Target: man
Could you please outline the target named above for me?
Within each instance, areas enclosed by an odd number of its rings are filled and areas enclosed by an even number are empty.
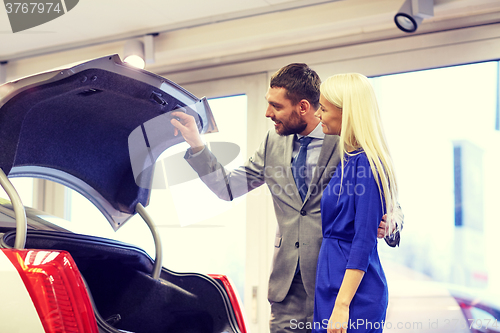
[[[338,136],[324,136],[318,119],[313,115],[319,106],[320,88],[321,81],[317,73],[304,64],[294,63],[282,68],[272,76],[266,98],[269,104],[265,115],[275,123],[275,131],[269,131],[260,147],[244,165],[232,171],[225,170],[212,153],[204,146],[193,118],[181,112],[174,112],[172,123],[191,147],[186,154],[186,159],[210,189],[222,199],[230,200],[266,183],[272,194],[278,224],[275,243],[275,250],[272,269],[269,282],[268,298],[271,304],[270,329],[272,333],[287,332],[307,332],[311,326],[313,313],[315,280],[317,260],[322,239],[320,205],[322,192],[330,180],[339,162]],[[400,239],[385,239],[390,246],[395,246]],[[379,237],[383,237],[385,223],[381,222]],[[303,137],[308,137],[306,144],[298,141]],[[299,160],[306,164],[299,165]]]

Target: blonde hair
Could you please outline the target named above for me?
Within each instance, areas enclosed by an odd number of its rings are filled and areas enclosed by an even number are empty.
[[[351,155],[348,150],[362,148],[366,154],[374,177],[380,192],[381,203],[385,205],[387,215],[386,236],[394,229],[396,216],[398,214],[397,187],[393,164],[388,148],[381,121],[378,105],[374,91],[369,81],[364,75],[356,73],[349,73],[331,76],[321,84],[320,90],[322,95],[331,103],[342,109],[342,122],[340,140],[342,148],[340,154],[342,166],[341,183],[343,178],[344,164],[344,156]]]

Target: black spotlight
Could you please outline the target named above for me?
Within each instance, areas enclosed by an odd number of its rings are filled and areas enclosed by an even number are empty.
[[[418,27],[424,18],[428,18],[433,16],[434,0],[406,0],[394,18],[395,23],[399,29],[403,31],[408,33],[412,33],[416,31]]]

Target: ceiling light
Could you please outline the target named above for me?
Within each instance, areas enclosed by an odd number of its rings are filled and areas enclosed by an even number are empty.
[[[130,40],[126,42],[124,50],[124,62],[132,66],[137,68],[144,69],[145,65],[144,44],[140,40],[134,39],[135,40]]]
[[[408,33],[412,33],[416,31],[423,19],[432,17],[434,14],[433,10],[434,6],[434,0],[406,0],[394,18],[395,23],[399,29],[403,31]]]

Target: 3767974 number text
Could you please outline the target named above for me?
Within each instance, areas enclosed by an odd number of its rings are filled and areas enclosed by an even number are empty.
[[[458,320],[445,320],[445,329],[454,329],[461,328],[465,329],[466,328],[479,330],[482,329],[489,329],[487,328],[493,329],[500,332],[500,325],[497,320],[487,319],[468,319],[468,323],[464,323],[460,324]]]
[[[4,3],[8,14],[14,13],[17,14],[33,14],[38,13],[40,14],[53,12],[60,13],[62,10],[59,2],[55,3],[49,2],[32,2],[26,3],[21,2],[17,3]]]

